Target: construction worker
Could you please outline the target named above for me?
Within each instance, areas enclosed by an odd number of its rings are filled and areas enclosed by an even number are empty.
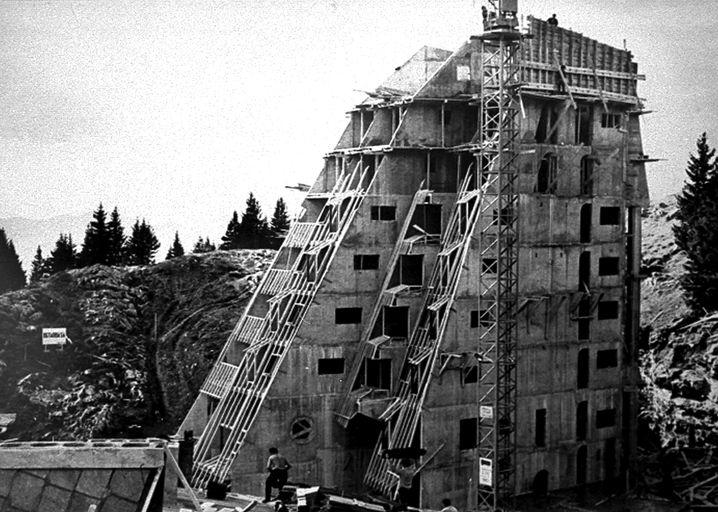
[[[409,500],[411,499],[413,478],[418,473],[415,463],[412,459],[402,458],[398,466],[392,466],[391,471],[398,476],[399,480],[398,493],[398,500],[401,505],[409,505]]]
[[[556,26],[558,25],[558,21],[555,12],[547,21],[548,24],[552,26]]]
[[[265,496],[264,503],[271,501],[271,492],[272,488],[276,488],[280,491],[287,482],[288,478],[288,471],[291,467],[291,466],[285,457],[281,455],[276,447],[272,447],[268,449],[270,455],[267,462],[267,471],[269,472],[265,484]]]
[[[445,497],[442,501],[442,507],[441,512],[458,512],[458,509],[451,504],[451,500]]]

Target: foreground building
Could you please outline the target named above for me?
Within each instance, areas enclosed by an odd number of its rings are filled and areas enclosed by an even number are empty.
[[[637,376],[635,353],[639,314],[640,210],[648,201],[639,118],[644,111],[635,86],[640,78],[631,54],[535,18],[528,18],[527,36],[516,27],[516,2],[505,1],[485,19],[485,31],[453,53],[424,46],[350,113],[350,122],[306,198],[301,212],[180,429],[203,432],[195,451],[194,485],[231,476],[236,488],[258,493],[264,479],[267,447],[277,445],[293,464],[290,480],[392,495],[395,483],[381,454],[383,448],[423,448],[425,465],[414,483],[416,504],[435,508],[442,496],[463,507],[498,503],[510,495],[613,479],[628,470],[635,444]]]

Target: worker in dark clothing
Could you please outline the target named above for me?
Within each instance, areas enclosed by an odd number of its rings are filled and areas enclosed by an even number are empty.
[[[558,25],[558,21],[555,12],[547,21],[548,24],[552,26],[556,26]]]
[[[266,503],[271,500],[271,492],[272,488],[276,488],[280,491],[287,482],[288,478],[288,471],[291,467],[291,466],[285,457],[280,454],[277,448],[272,447],[268,450],[270,455],[267,462],[267,471],[269,472],[265,484],[265,498],[263,502]]]

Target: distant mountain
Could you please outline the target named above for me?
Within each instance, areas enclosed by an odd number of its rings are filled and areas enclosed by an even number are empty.
[[[69,214],[61,215],[45,219],[32,219],[21,217],[0,218],[0,228],[4,228],[8,237],[13,241],[22,262],[23,268],[28,275],[38,244],[42,247],[44,256],[48,256],[58,238],[60,233],[70,233],[75,243],[79,246],[83,239],[86,226],[92,218],[92,211],[74,215]]]

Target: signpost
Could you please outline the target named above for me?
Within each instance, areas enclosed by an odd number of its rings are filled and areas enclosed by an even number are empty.
[[[493,486],[492,478],[493,474],[492,467],[492,460],[487,458],[479,458],[479,484],[491,487]]]
[[[42,343],[46,351],[49,351],[51,346],[58,346],[61,351],[65,344],[72,342],[67,335],[66,328],[42,328]]]

